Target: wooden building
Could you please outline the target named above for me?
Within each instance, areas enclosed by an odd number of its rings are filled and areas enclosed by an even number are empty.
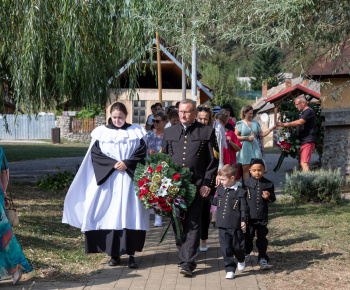
[[[310,78],[321,82],[322,108],[322,115],[324,118],[323,127],[324,125],[324,152],[322,158],[322,166],[326,168],[333,168],[331,169],[341,168],[342,174],[348,177],[350,176],[350,74],[349,66],[350,60],[350,41],[341,47],[341,52],[338,58],[334,60],[326,54],[321,57],[306,73]]]
[[[110,99],[106,106],[106,114],[107,120],[110,116],[110,106],[117,100],[125,104],[129,113],[127,122],[137,124],[144,126],[148,115],[151,115],[151,105],[159,101],[159,96],[157,83],[155,74],[150,70],[153,65],[153,71],[156,71],[157,61],[153,60],[152,62],[146,61],[142,63],[145,74],[140,75],[138,81],[139,87],[136,91],[138,99],[130,97],[130,91],[128,88],[116,90],[111,88],[110,95]],[[177,59],[176,55],[166,44],[164,40],[160,40],[161,60],[162,84],[162,98],[163,108],[173,105],[182,100],[182,66],[181,59]],[[207,102],[213,97],[211,88],[205,85],[199,81],[202,77],[198,72],[197,77],[197,105]],[[119,75],[121,87],[127,87],[128,80],[125,72],[132,63],[132,59],[122,68]],[[189,77],[189,67],[186,71],[187,80],[186,98],[191,100],[191,80]],[[153,39],[153,47],[156,51],[156,39]]]

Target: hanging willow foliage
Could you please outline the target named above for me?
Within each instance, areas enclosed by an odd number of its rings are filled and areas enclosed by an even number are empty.
[[[199,53],[210,52],[208,41],[214,38],[243,43],[257,49],[264,49],[275,46],[282,47],[288,45],[294,49],[297,62],[301,65],[302,56],[310,52],[316,54],[332,47],[331,57],[339,55],[339,45],[350,37],[350,3],[346,0],[333,1],[291,0],[166,0],[57,0],[53,1],[35,0],[1,0],[0,5],[0,76],[2,80],[8,82],[17,106],[29,111],[36,112],[43,108],[53,106],[69,98],[73,103],[87,106],[91,104],[104,104],[109,95],[110,87],[116,88],[120,86],[116,77],[124,64],[132,60],[128,73],[130,88],[138,88],[137,77],[141,72],[141,59],[152,58],[152,51],[146,52],[152,47],[151,43],[156,31],[181,54],[182,48],[188,56],[193,44],[197,45]]]

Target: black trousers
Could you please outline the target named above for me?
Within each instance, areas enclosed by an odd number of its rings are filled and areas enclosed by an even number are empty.
[[[211,200],[213,199],[212,195],[207,197],[203,199],[203,204],[200,222],[200,239],[203,240],[207,240],[208,238],[208,231],[210,224],[210,216]]]
[[[269,261],[269,259],[267,255],[267,251],[268,241],[266,237],[268,233],[267,224],[268,223],[267,219],[249,219],[247,225],[245,236],[245,243],[246,253],[247,255],[251,253],[253,249],[253,240],[256,234],[257,238],[256,242],[256,246],[258,250],[258,261],[262,258],[267,259],[265,260]]]
[[[237,265],[234,260],[234,255],[239,262],[244,262],[245,258],[244,239],[244,232],[240,229],[233,229],[219,228],[219,237],[220,245],[224,260],[225,268],[225,272],[235,272]]]
[[[187,265],[192,272],[196,267],[195,259],[198,255],[198,249],[200,240],[199,229],[200,218],[204,199],[197,193],[196,196],[190,207],[188,209],[182,222],[183,232],[181,239],[180,239],[175,235],[176,244],[179,251],[180,266]],[[175,234],[176,232],[175,225],[173,223],[173,227]]]

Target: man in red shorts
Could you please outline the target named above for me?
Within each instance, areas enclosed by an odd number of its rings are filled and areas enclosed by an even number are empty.
[[[307,102],[304,96],[300,96],[295,99],[294,103],[297,108],[301,113],[299,119],[295,121],[285,123],[277,122],[277,127],[296,127],[296,132],[297,136],[300,141],[300,161],[303,171],[309,171],[309,165],[312,153],[315,147],[316,137],[316,116],[314,111],[309,107],[308,108]]]

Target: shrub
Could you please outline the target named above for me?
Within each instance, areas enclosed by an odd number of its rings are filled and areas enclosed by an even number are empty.
[[[326,170],[322,169],[314,171],[306,172],[298,171],[295,169],[291,175],[286,174],[286,182],[285,187],[286,188],[282,189],[283,194],[288,194],[292,196],[295,202],[338,202],[341,198],[341,194],[340,190],[345,181],[344,177],[342,176],[339,168],[336,170]]]
[[[47,174],[39,179],[36,184],[40,187],[42,188],[54,190],[63,190],[67,191],[69,188],[76,174],[72,172],[64,170],[66,171],[59,171],[58,173],[52,174]],[[61,168],[57,167],[55,167],[59,169]]]

